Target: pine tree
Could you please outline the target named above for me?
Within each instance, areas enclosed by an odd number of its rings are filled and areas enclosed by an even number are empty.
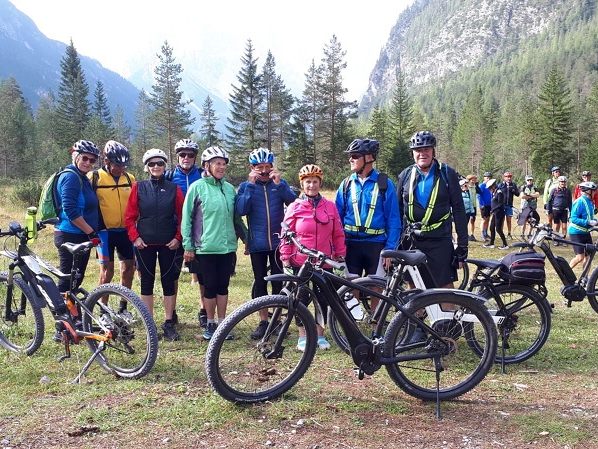
[[[114,117],[112,121],[113,135],[114,139],[128,147],[130,147],[131,140],[131,128],[127,122],[125,118],[124,111],[121,105],[117,105],[114,113]]]
[[[248,151],[261,145],[263,137],[263,122],[262,109],[263,97],[261,87],[261,77],[258,73],[257,60],[254,56],[254,49],[250,38],[246,45],[245,52],[241,59],[242,66],[237,75],[238,85],[232,85],[232,92],[229,97],[230,105],[230,117],[228,118],[226,142],[231,153],[231,170],[233,175],[240,176],[245,169],[245,159]]]
[[[112,119],[111,115],[110,110],[104,89],[103,83],[101,81],[97,81],[96,86],[94,93],[94,102],[92,108],[92,113],[100,118],[101,122],[105,124],[107,128],[110,128],[112,124]]]
[[[572,128],[572,112],[571,95],[563,77],[555,66],[549,73],[538,97],[539,101],[538,116],[538,142],[532,153],[532,163],[535,171],[544,172],[546,168],[555,165],[562,166],[565,173],[574,157],[569,147]]]
[[[94,91],[94,101],[92,107],[92,115],[85,129],[84,134],[88,140],[92,140],[100,149],[109,140],[114,138],[114,131],[112,127],[112,119],[102,81],[98,81],[96,84],[96,88]]]
[[[299,105],[294,110],[290,126],[288,151],[286,153],[284,168],[287,179],[295,179],[299,170],[303,165],[316,162],[313,141],[313,135],[310,129],[311,116],[307,107]]]
[[[136,122],[135,127],[135,143],[138,148],[140,153],[142,154],[152,146],[153,136],[151,124],[151,119],[153,111],[150,99],[144,89],[139,92],[137,107],[135,114],[135,118]]]
[[[216,125],[218,118],[213,107],[213,102],[209,94],[204,101],[200,120],[201,122],[200,135],[205,147],[216,146],[221,146],[221,139],[219,131],[216,129]]]
[[[90,118],[90,104],[88,98],[89,88],[86,82],[84,73],[82,69],[79,57],[72,40],[66,49],[65,54],[60,63],[61,71],[61,77],[58,92],[56,115],[57,141],[60,146],[64,148],[70,148],[75,141],[85,138],[84,134],[84,130]]]
[[[34,172],[44,178],[61,166],[64,166],[67,159],[67,153],[64,148],[59,146],[56,140],[57,133],[56,128],[56,106],[54,96],[52,92],[46,92],[41,95],[39,104],[35,114],[35,142],[34,146],[42,156],[34,158]]]
[[[411,154],[409,150],[409,140],[414,131],[413,120],[413,103],[407,91],[407,87],[403,73],[397,69],[396,78],[396,83],[391,100],[388,116],[389,126],[389,133],[388,146],[384,149],[383,158],[385,169],[392,174],[397,174],[401,172],[403,168],[412,163]]]
[[[369,126],[368,137],[378,140],[380,147],[380,151],[377,158],[377,167],[382,171],[389,173],[395,173],[389,170],[389,160],[392,159],[393,149],[390,144],[389,139],[389,127],[387,111],[376,104],[373,109],[369,122]]]
[[[315,62],[312,60],[311,64],[305,76],[305,81],[303,93],[296,109],[293,114],[293,122],[294,122],[291,139],[293,142],[292,146],[296,146],[299,141],[303,142],[307,146],[302,149],[302,153],[306,155],[304,161],[296,161],[301,163],[298,168],[307,163],[322,163],[324,159],[317,141],[317,138],[323,118],[324,103],[321,93],[321,83],[322,71],[321,67],[316,67]],[[303,136],[299,140],[297,136]]]
[[[19,177],[28,175],[33,167],[31,163],[23,163],[23,161],[31,161],[35,160],[32,153],[32,140],[34,129],[33,119],[31,108],[25,99],[20,87],[13,77],[0,81],[0,171],[4,177],[13,176]]]
[[[182,99],[183,95],[181,88],[181,74],[183,70],[181,65],[175,62],[172,46],[171,48],[166,40],[161,48],[161,53],[157,54],[159,63],[154,70],[154,82],[150,96],[150,102],[152,106],[152,127],[157,141],[163,149],[167,150],[170,161],[174,160],[174,145],[180,137],[190,135],[191,131],[187,128],[195,122],[186,106],[191,102]]]

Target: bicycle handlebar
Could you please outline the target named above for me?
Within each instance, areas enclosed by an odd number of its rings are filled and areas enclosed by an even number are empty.
[[[286,229],[281,233],[281,238],[287,241],[292,243],[297,248],[299,252],[308,256],[318,261],[317,265],[321,267],[325,264],[329,265],[336,269],[342,270],[346,269],[346,264],[343,262],[339,262],[334,260],[330,258],[323,252],[308,248],[299,241],[297,240],[296,235],[293,231]]]

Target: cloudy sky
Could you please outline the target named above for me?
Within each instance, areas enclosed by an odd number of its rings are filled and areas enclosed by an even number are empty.
[[[359,99],[366,89],[370,73],[399,15],[414,0],[386,0],[362,2],[331,0],[304,0],[300,2],[290,2],[278,0],[230,1],[196,1],[170,0],[166,2],[113,0],[94,1],[86,0],[9,0],[19,9],[29,16],[46,36],[67,43],[71,38],[80,53],[97,59],[106,67],[128,77],[140,72],[151,73],[156,63],[156,54],[166,39],[173,48],[176,60],[182,64],[186,74],[223,98],[227,98],[230,88],[240,67],[240,60],[248,39],[252,39],[260,67],[268,51],[272,52],[276,60],[278,71],[295,94],[299,95],[303,85],[304,75],[313,58],[319,64],[324,46],[335,33],[346,52],[347,70],[343,73],[350,99]]]

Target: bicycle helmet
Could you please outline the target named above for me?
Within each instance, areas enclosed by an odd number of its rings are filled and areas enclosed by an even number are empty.
[[[379,143],[377,140],[367,139],[354,139],[349,145],[345,151],[345,153],[354,154],[359,154],[364,155],[369,154],[376,155],[379,150]]]
[[[553,166],[551,169],[551,173],[556,171],[560,171],[560,167],[558,166]]]
[[[581,175],[584,176],[590,176],[593,174],[590,171],[586,170],[582,172]]]
[[[313,164],[308,164],[304,166],[299,170],[299,180],[301,181],[308,177],[316,177],[320,178],[320,181],[323,181],[323,172],[321,168],[317,165]]]
[[[197,143],[190,139],[182,139],[177,142],[176,143],[174,148],[176,153],[178,154],[181,150],[188,149],[192,150],[196,155],[199,151],[199,147]]]
[[[557,178],[558,182],[567,182],[567,180],[566,176],[560,176]]]
[[[201,159],[202,164],[211,160],[215,158],[223,158],[228,164],[229,160],[228,153],[224,150],[217,146],[209,147],[202,152]]]
[[[487,171],[483,173],[483,177],[488,177],[489,179],[492,175],[492,173],[488,171]]]
[[[261,147],[251,151],[249,155],[249,163],[252,165],[256,165],[264,163],[273,164],[274,160],[274,154],[270,150],[266,148]]]
[[[597,186],[594,182],[588,181],[587,181],[579,184],[580,190],[583,192],[592,191],[597,190]]]
[[[101,156],[98,148],[92,141],[86,140],[79,140],[73,144],[72,149],[71,147],[71,152],[84,153],[91,154],[97,157]]]
[[[436,147],[436,139],[434,135],[429,131],[419,131],[414,134],[411,138],[409,147],[414,150],[421,149],[419,148]]]
[[[107,160],[111,163],[119,165],[128,165],[130,158],[129,150],[122,144],[118,142],[113,140],[109,140],[104,147],[104,154]]]
[[[144,154],[142,160],[144,167],[148,161],[153,158],[161,158],[166,162],[168,162],[168,158],[166,154],[163,150],[154,148],[154,149],[147,150]]]
[[[533,176],[529,175],[525,177],[525,181],[534,180]]]

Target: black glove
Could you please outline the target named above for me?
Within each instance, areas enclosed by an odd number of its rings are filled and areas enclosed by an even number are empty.
[[[97,232],[95,231],[92,232],[88,234],[87,235],[90,241],[94,239],[99,239],[99,236]]]
[[[468,248],[466,247],[461,246],[457,246],[454,251],[454,255],[456,258],[458,263],[459,262],[463,262],[467,259],[468,253]]]

